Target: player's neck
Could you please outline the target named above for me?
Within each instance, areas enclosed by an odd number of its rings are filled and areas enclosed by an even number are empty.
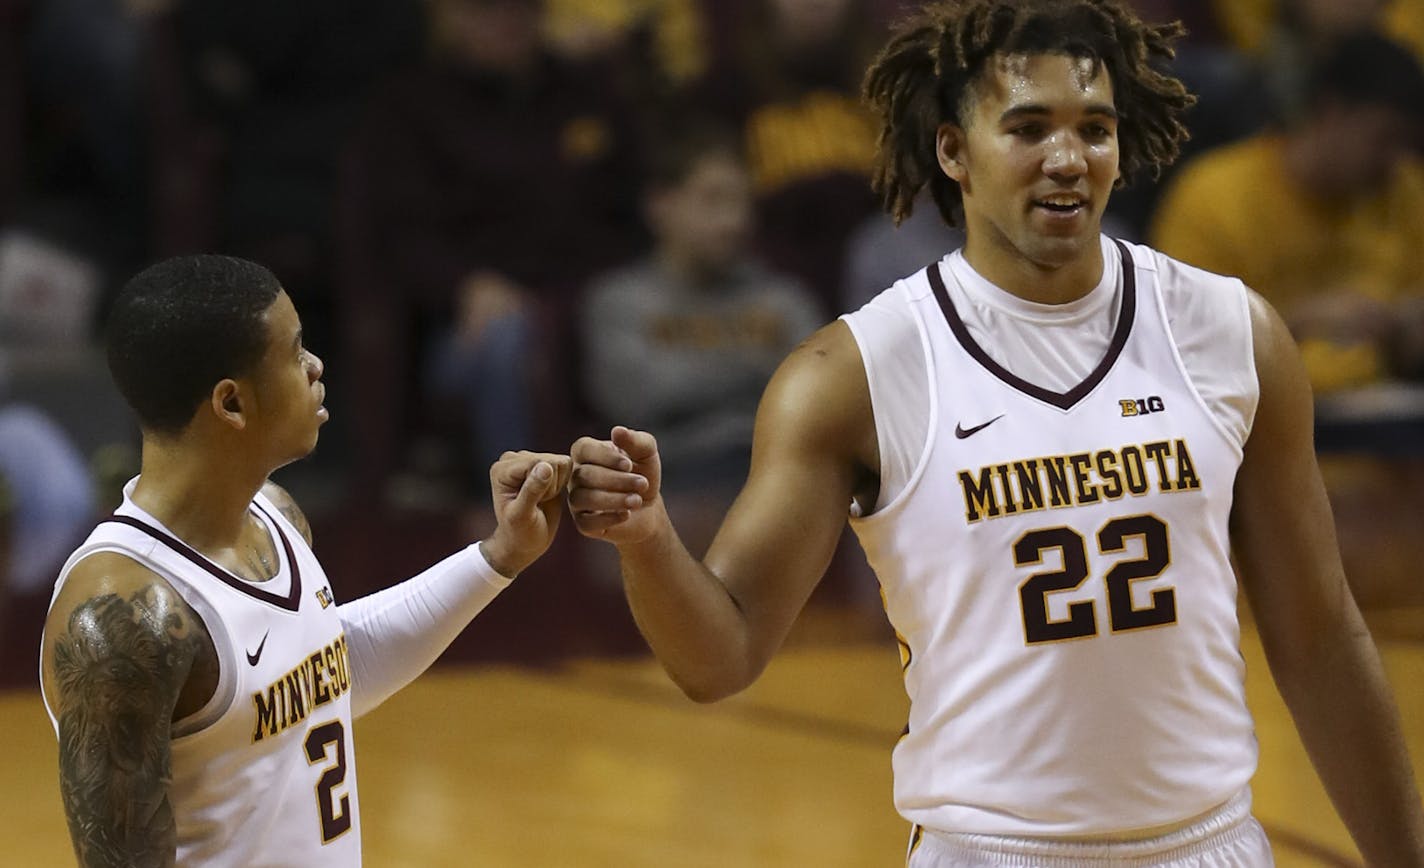
[[[1058,262],[1040,262],[1028,257],[1005,241],[984,240],[977,244],[972,232],[964,247],[965,259],[977,273],[996,286],[1024,300],[1045,304],[1064,304],[1084,297],[1101,282],[1105,266],[1100,242],[1096,234],[1081,252]]]
[[[249,504],[268,476],[248,467],[223,450],[185,448],[182,444],[144,437],[140,476],[132,494],[135,504],[163,523],[169,530],[194,548],[203,551],[231,546],[244,529]]]

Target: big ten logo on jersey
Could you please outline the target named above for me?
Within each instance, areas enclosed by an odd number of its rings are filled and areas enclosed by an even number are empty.
[[[334,598],[328,586],[324,586],[315,592],[315,596],[324,610],[334,603]]]
[[[1165,404],[1160,396],[1151,396],[1146,398],[1134,399],[1120,399],[1119,402],[1123,417],[1131,417],[1147,415],[1165,411]]]

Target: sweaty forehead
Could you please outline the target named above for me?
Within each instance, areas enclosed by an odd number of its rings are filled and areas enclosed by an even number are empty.
[[[1112,85],[1105,66],[1089,58],[1063,54],[997,54],[989,60],[975,90],[979,101],[1000,108],[1018,104],[1050,104],[1068,100],[1112,104]]]
[[[1102,65],[1091,58],[1058,53],[1044,54],[996,54],[990,65],[999,76],[1012,79],[1041,77],[1045,71],[1054,76],[1061,71],[1066,73],[1076,87],[1087,90],[1099,76],[1105,74]]]

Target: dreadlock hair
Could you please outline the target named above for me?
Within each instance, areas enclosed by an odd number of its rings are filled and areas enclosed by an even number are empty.
[[[866,72],[862,94],[882,120],[872,184],[885,209],[898,223],[911,214],[915,197],[927,184],[944,221],[957,226],[962,212],[962,191],[957,183],[943,174],[936,157],[936,130],[945,121],[966,125],[974,87],[992,57],[1017,54],[1062,54],[1092,61],[1094,74],[1104,67],[1111,81],[1118,113],[1121,186],[1145,168],[1155,177],[1178,156],[1181,142],[1189,136],[1181,116],[1196,100],[1180,81],[1155,67],[1176,56],[1172,43],[1186,32],[1179,22],[1153,26],[1143,22],[1116,0],[943,0],[933,3],[899,27]]]

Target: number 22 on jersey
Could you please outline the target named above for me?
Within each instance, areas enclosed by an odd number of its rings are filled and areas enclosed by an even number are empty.
[[[1026,532],[1013,546],[1014,563],[1020,568],[1042,565],[1046,551],[1059,550],[1062,566],[1058,571],[1033,573],[1019,588],[1025,639],[1030,644],[1086,638],[1099,633],[1095,601],[1083,600],[1068,604],[1066,618],[1049,619],[1048,594],[1078,589],[1089,576],[1087,542],[1081,533],[1064,525]],[[1103,555],[1126,552],[1130,538],[1142,540],[1142,557],[1115,562],[1104,577],[1112,633],[1176,623],[1176,595],[1171,587],[1153,590],[1149,605],[1139,608],[1134,604],[1131,585],[1134,581],[1159,577],[1171,562],[1168,526],[1156,516],[1143,514],[1116,518],[1107,522],[1096,534],[1096,546]]]

